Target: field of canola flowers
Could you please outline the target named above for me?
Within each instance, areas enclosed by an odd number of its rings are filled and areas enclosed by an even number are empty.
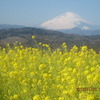
[[[100,52],[98,55],[94,50],[90,50],[85,46],[81,47],[80,51],[75,45],[70,51],[67,51],[67,47],[66,43],[62,43],[62,49],[59,48],[53,51],[51,50],[50,49],[49,45],[40,43],[40,47],[45,47],[45,49],[35,48],[29,47],[25,48],[22,46],[15,46],[12,50],[8,45],[8,49],[2,48],[0,50],[0,100],[100,100]]]

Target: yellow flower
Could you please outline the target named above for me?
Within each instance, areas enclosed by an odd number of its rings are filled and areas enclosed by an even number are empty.
[[[86,100],[94,100],[94,95],[92,94],[90,94],[88,95]]]
[[[36,38],[34,37],[36,36],[32,36],[32,39]]]
[[[87,70],[85,72],[84,70],[84,75],[86,75],[90,72]]]
[[[39,95],[35,95],[33,98],[33,100],[41,100],[40,96]]]
[[[64,100],[64,97],[59,97],[58,100]]]
[[[45,64],[40,64],[39,66],[39,70],[43,70],[46,66]]]
[[[88,49],[87,46],[83,46],[81,49],[82,51],[86,51]]]
[[[77,70],[74,68],[72,72],[75,73],[77,73]]]
[[[99,75],[95,75],[93,78],[93,82],[98,82],[100,78],[100,76]]]
[[[72,71],[72,68],[68,68],[68,71]]]
[[[23,93],[27,93],[27,90],[25,89],[24,88]]]
[[[69,92],[65,90],[64,89],[63,94],[67,95]]]
[[[86,96],[86,93],[82,92],[79,94],[79,96],[80,100],[84,100],[83,99],[85,100]]]
[[[13,97],[14,99],[18,99],[19,95],[15,94]]]
[[[45,99],[43,100],[51,100],[49,96],[45,97]]]
[[[43,76],[44,79],[47,79],[49,77],[48,73],[44,73]]]
[[[40,45],[42,45],[41,41],[39,44]]]
[[[66,79],[69,81],[70,79],[71,81],[71,76],[68,76]]]
[[[95,71],[97,69],[95,67],[91,67],[91,71]]]
[[[18,75],[18,72],[17,71],[13,71],[9,73],[9,77],[14,78]]]
[[[63,49],[64,48],[68,47],[67,46],[65,42],[62,44]]]
[[[31,71],[30,76],[34,76],[35,74],[36,73],[32,72]]]
[[[71,50],[71,52],[77,52],[78,51],[78,47],[75,45]]]
[[[61,79],[62,83],[66,82],[66,80],[67,79],[63,78]]]
[[[88,80],[93,78],[93,77],[90,73],[87,77]]]

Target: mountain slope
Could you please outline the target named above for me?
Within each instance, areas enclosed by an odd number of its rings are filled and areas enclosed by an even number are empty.
[[[6,44],[9,43],[12,45],[13,43],[17,41],[22,42],[23,45],[26,46],[36,46],[34,40],[31,39],[32,35],[36,36],[36,39],[37,43],[41,43],[39,42],[45,43],[50,45],[52,49],[55,49],[61,46],[62,43],[65,42],[67,43],[69,49],[70,49],[75,45],[79,46],[77,47],[83,46],[84,46],[84,45],[94,49],[98,52],[100,51],[100,35],[96,36],[83,36],[72,34],[65,34],[61,32],[48,30],[44,29],[34,28],[23,28],[19,29],[6,29],[0,30],[0,46],[5,47]]]
[[[100,35],[100,29],[94,30],[83,30],[79,28],[75,28],[71,29],[66,29],[58,30],[64,33],[66,33],[73,34],[71,33],[75,34],[79,34],[83,36],[87,36],[96,35]]]

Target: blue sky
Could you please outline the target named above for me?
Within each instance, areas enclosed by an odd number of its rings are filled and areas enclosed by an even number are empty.
[[[43,22],[53,18],[63,13],[68,12],[73,12],[80,15],[80,16],[93,23],[93,24],[100,25],[100,0],[0,0],[0,24],[15,24],[19,25],[34,26],[41,24]]]

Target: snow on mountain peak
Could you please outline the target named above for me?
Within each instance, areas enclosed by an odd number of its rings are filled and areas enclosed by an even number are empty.
[[[71,29],[79,26],[80,25],[84,28],[83,29],[85,28],[83,27],[87,28],[85,27],[87,26],[83,26],[81,24],[88,24],[88,25],[91,23],[86,20],[80,17],[79,15],[72,12],[67,12],[63,14],[52,19],[45,22],[40,25],[43,27],[49,29]]]

